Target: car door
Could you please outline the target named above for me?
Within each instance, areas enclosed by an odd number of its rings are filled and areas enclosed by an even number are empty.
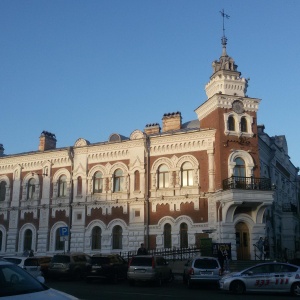
[[[288,291],[290,290],[291,280],[294,274],[295,271],[296,273],[297,268],[285,264],[281,264],[279,263],[273,265],[274,270],[272,276],[272,281],[271,279],[272,284],[271,288],[275,291],[275,290],[282,291]]]
[[[268,290],[270,289],[271,281],[271,275],[272,275],[269,264],[261,264],[249,269],[241,274],[244,282],[246,286],[246,290],[249,291],[263,291]]]
[[[41,274],[41,269],[38,258],[34,258],[31,257],[24,259],[24,263],[23,268],[28,272],[35,277],[40,276]]]

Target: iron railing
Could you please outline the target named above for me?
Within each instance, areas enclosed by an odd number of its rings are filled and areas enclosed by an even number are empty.
[[[200,254],[200,248],[195,247],[191,247],[189,248],[184,248],[174,249],[170,248],[162,249],[154,249],[148,250],[148,254],[153,255],[158,255],[162,256],[167,260],[174,260],[172,261],[179,260],[186,260]],[[124,259],[129,260],[132,256],[137,254],[137,251],[130,251],[128,252],[120,252],[120,257],[121,255]]]
[[[263,178],[247,177],[233,176],[224,180],[223,181],[223,190],[234,189],[238,189],[251,190],[249,189],[256,190],[263,190],[267,191],[272,190],[271,179],[269,178]]]

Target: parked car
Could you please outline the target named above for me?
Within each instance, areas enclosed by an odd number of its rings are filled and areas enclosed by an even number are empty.
[[[42,275],[41,268],[39,261],[40,260],[36,257],[31,257],[11,256],[4,256],[3,259],[14,264],[19,266],[31,274],[32,276],[37,277]]]
[[[89,267],[90,261],[90,256],[84,253],[66,253],[64,254],[55,254],[52,258],[49,267],[48,271],[48,275],[50,279],[65,277],[71,278],[77,280],[85,278]]]
[[[206,257],[198,256],[187,261],[184,268],[183,275],[183,280],[188,286],[190,289],[194,284],[205,283],[210,283],[218,285],[222,275],[222,271],[221,266],[217,258],[213,257]]]
[[[229,273],[220,279],[220,289],[236,294],[242,294],[246,292],[259,292],[280,293],[278,292],[289,293],[296,296],[300,296],[300,268],[299,266],[286,263],[269,262],[256,265],[239,272]]]
[[[137,281],[151,281],[156,282],[160,287],[163,281],[167,282],[173,280],[173,275],[172,271],[167,262],[162,256],[143,255],[137,256],[132,257],[129,262],[129,265],[127,275],[127,279],[129,280],[129,284],[133,285]]]
[[[47,278],[48,276],[48,272],[52,257],[53,256],[36,256],[37,260],[38,259],[40,267],[42,274],[43,277]]]
[[[93,255],[90,259],[90,263],[87,274],[86,279],[88,283],[96,279],[107,279],[111,281],[116,282],[121,279],[127,279],[128,262],[123,259],[120,255],[116,254],[107,254],[109,255],[102,254]]]
[[[79,299],[67,294],[48,287],[44,285],[44,278],[39,276],[37,279],[21,268],[14,264],[4,260],[0,260],[0,298],[8,297],[4,299],[19,300],[27,299],[36,300],[44,299],[61,300],[74,300]]]

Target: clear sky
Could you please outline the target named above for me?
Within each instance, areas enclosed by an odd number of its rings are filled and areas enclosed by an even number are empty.
[[[128,136],[136,129],[143,130],[148,123],[160,123],[164,113],[180,111],[184,122],[196,119],[195,109],[206,100],[205,87],[212,73],[211,63],[221,56],[222,19],[220,12],[223,8],[230,18],[225,20],[226,35],[228,39],[227,52],[235,61],[243,77],[250,78],[247,96],[262,99],[258,115],[258,124],[265,124],[265,130],[270,136],[286,135],[290,157],[295,166],[300,166],[299,114],[300,108],[300,32],[300,0],[242,0],[81,0],[0,0],[0,121],[0,141],[5,149],[5,155],[38,150],[39,136],[43,130],[56,134],[57,147],[73,146],[78,138],[83,138],[93,143],[107,141],[112,132]]]

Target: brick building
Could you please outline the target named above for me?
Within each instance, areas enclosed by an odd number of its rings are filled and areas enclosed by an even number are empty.
[[[213,71],[209,81],[205,87],[207,100],[195,109],[195,120],[183,124],[180,112],[163,114],[162,127],[159,123],[147,124],[143,130],[134,130],[128,138],[116,133],[110,135],[107,141],[92,144],[80,137],[74,145],[66,148],[56,148],[56,136],[43,130],[37,151],[5,156],[3,146],[0,147],[0,253],[21,253],[28,248],[41,254],[61,252],[62,250],[81,251],[88,253],[135,251],[143,241],[149,249],[200,247],[203,239],[211,238],[213,242],[231,243],[233,259],[254,259],[255,253],[254,245],[260,236],[269,236],[273,257],[285,247],[294,252],[299,245],[299,226],[298,169],[290,162],[284,137],[270,138],[264,131],[264,127],[256,125],[260,99],[246,96],[248,81],[242,77],[233,59],[226,53],[226,37],[222,37],[222,57],[212,63]],[[69,235],[62,239],[60,230],[67,227]]]

